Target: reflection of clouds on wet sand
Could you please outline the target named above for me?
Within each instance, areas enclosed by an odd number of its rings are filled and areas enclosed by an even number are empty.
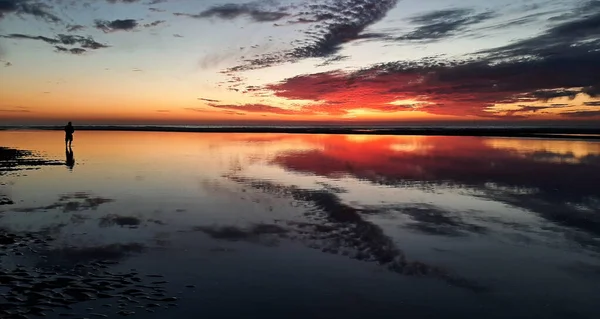
[[[113,243],[111,244],[84,246],[67,246],[57,247],[50,249],[45,252],[47,256],[46,261],[48,264],[55,265],[59,264],[74,265],[78,263],[88,262],[92,262],[100,260],[104,260],[119,261],[135,253],[140,253],[146,251],[146,246],[139,243]]]
[[[502,149],[507,151],[516,153],[524,157],[528,157],[537,160],[541,159],[544,160],[569,163],[580,163],[584,161],[588,158],[600,157],[600,143],[590,143],[589,141],[567,140],[526,139],[490,138],[484,140],[484,143],[494,149]]]
[[[321,249],[325,252],[346,255],[354,259],[375,262],[385,266],[390,270],[401,274],[413,276],[427,276],[441,279],[453,285],[475,291],[485,291],[487,288],[460,276],[453,274],[445,269],[417,261],[409,260],[390,238],[384,234],[381,228],[365,220],[361,215],[362,211],[342,203],[336,195],[327,191],[308,190],[290,186],[281,185],[268,181],[248,179],[237,176],[227,176],[231,179],[250,187],[270,194],[288,196],[292,199],[309,203],[315,208],[309,212],[308,216],[315,224],[293,222],[288,223],[296,228],[295,232],[301,235],[299,239],[306,242],[309,247]],[[241,231],[237,228],[226,227],[229,236],[247,238],[256,232]],[[279,225],[275,228],[270,224],[268,229],[277,229],[281,234],[290,230],[279,230]],[[210,228],[212,236],[223,233]],[[311,229],[316,232],[306,232]]]
[[[103,204],[112,202],[115,200],[106,198],[95,196],[85,192],[78,192],[71,194],[67,194],[60,196],[56,202],[45,206],[15,208],[11,211],[18,212],[40,212],[58,209],[64,212],[72,212],[90,210],[94,210]]]
[[[10,174],[14,175],[20,171],[29,170],[33,170],[41,168],[43,166],[53,166],[60,165],[59,161],[48,160],[31,151],[11,148],[0,146],[0,176]],[[8,193],[9,191],[7,185],[4,181],[0,181],[0,206],[9,205],[13,205],[14,201],[10,197]]]
[[[38,169],[42,166],[53,166],[62,165],[62,163],[57,161],[45,159],[32,151],[4,147],[0,145],[0,175],[6,174],[8,172],[12,172],[24,170]]]
[[[551,140],[536,140],[492,139],[469,137],[420,137],[417,144],[413,137],[371,137],[367,139],[354,140],[339,136],[321,137],[317,142],[323,146],[310,151],[297,152],[293,151],[278,154],[273,163],[291,172],[321,176],[328,178],[350,177],[362,181],[368,181],[376,185],[399,188],[421,187],[426,191],[439,191],[445,189],[459,189],[464,193],[493,202],[502,203],[532,212],[567,231],[585,232],[587,237],[600,235],[600,215],[592,213],[600,208],[598,193],[595,186],[600,177],[600,143]],[[542,158],[570,158],[574,160],[539,160]],[[413,145],[400,148],[396,145]]]
[[[411,206],[400,208],[398,212],[409,217],[411,220],[405,223],[407,228],[428,234],[434,235],[451,236],[462,236],[471,233],[486,233],[486,228],[480,225],[465,221],[461,217],[450,211],[441,209],[428,205],[420,205],[418,206]]]
[[[116,225],[121,226],[136,227],[140,225],[142,221],[139,217],[129,216],[122,216],[113,214],[109,214],[100,218],[99,227],[108,227]]]
[[[232,242],[241,241],[255,242],[268,245],[272,245],[276,244],[279,237],[285,237],[289,230],[281,226],[273,224],[256,224],[249,227],[227,226],[218,226],[214,225],[210,226],[197,226],[192,228],[193,231],[198,231],[206,234],[212,238],[219,240],[234,241]]]

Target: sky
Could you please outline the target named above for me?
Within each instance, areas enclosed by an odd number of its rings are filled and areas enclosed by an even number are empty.
[[[0,0],[0,124],[47,124],[71,121],[77,124],[271,124],[305,123],[324,124],[356,123],[367,124],[439,123],[542,123],[600,124],[600,0],[427,0],[259,0],[255,1],[179,0]]]

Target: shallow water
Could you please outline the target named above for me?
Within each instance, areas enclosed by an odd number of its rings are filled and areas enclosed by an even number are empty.
[[[250,317],[273,318],[403,318],[456,318],[595,318],[600,290],[600,142],[580,140],[405,136],[119,132],[77,131],[73,145],[74,166],[49,166],[2,175],[1,192],[16,204],[0,206],[0,226],[16,231],[44,230],[57,238],[48,250],[46,263],[69,265],[96,258],[117,261],[113,271],[135,269],[164,276],[167,290],[178,297],[177,305],[149,313],[140,308],[131,318],[227,318]],[[1,146],[36,151],[46,159],[68,160],[60,131],[0,131]],[[96,300],[74,306],[76,313],[90,307],[116,318],[115,311],[100,308]],[[36,256],[13,256],[13,263],[41,265]]]

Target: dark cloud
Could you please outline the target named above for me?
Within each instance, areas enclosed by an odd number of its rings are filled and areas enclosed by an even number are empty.
[[[593,101],[589,102],[584,102],[584,105],[589,106],[600,106],[600,101]]]
[[[59,52],[72,53],[70,54],[80,55],[86,52],[87,52],[87,50],[80,48],[69,48],[71,49],[61,46],[55,46],[56,51]]]
[[[556,89],[552,89],[550,90],[540,90],[532,92],[528,94],[530,97],[544,101],[548,101],[557,98],[566,97],[570,99],[574,99],[582,90],[576,90]]]
[[[154,12],[166,12],[164,11],[166,10],[162,9],[152,7],[148,9],[151,11]]]
[[[530,57],[541,58],[552,57],[558,55],[565,55],[571,52],[580,52],[583,50],[589,50],[591,45],[597,47],[600,41],[600,11],[597,7],[595,10],[579,15],[575,15],[566,21],[547,29],[544,33],[539,36],[521,41],[502,47],[484,51],[482,53],[490,54],[493,58],[519,58]],[[584,47],[572,47],[582,45]]]
[[[289,14],[281,10],[277,11],[261,10],[259,3],[253,3],[239,4],[229,3],[226,4],[214,6],[197,14],[179,13],[174,14],[178,16],[185,16],[193,18],[209,18],[214,17],[227,20],[230,20],[245,16],[256,22],[271,22],[276,21],[288,16]]]
[[[215,103],[219,103],[221,101],[212,99],[204,98],[198,98],[198,100],[209,102]]]
[[[431,12],[413,17],[409,20],[412,24],[421,25],[413,31],[395,39],[400,40],[435,40],[448,37],[459,31],[463,30],[468,26],[482,22],[491,18],[495,15],[489,12],[475,14],[472,10],[466,9],[450,9]]]
[[[142,0],[105,0],[108,2],[113,4],[120,3],[132,3],[139,2]]]
[[[38,40],[43,41],[50,44],[55,44],[59,43],[59,40],[53,38],[49,38],[44,36],[33,36],[22,34],[10,34],[8,35],[3,35],[2,37],[6,38],[15,39],[23,39]]]
[[[518,117],[517,113],[523,113],[532,112],[534,113],[542,110],[549,109],[556,107],[562,107],[569,106],[566,104],[552,104],[554,105],[546,106],[537,106],[523,105],[519,105],[520,108],[516,110],[511,110],[506,112],[505,117]]]
[[[86,27],[82,25],[68,25],[67,27],[67,31],[69,32],[73,32],[80,31],[86,29]]]
[[[42,1],[30,0],[0,0],[0,19],[8,14],[25,15],[30,15],[35,17],[40,18],[48,22],[55,23],[62,22],[62,19],[49,11],[53,8],[48,4]]]
[[[95,20],[95,27],[100,30],[106,33],[120,31],[131,31],[135,29],[139,25],[136,19],[125,19],[123,20],[119,19],[111,21],[103,20]]]
[[[174,34],[173,36],[177,38],[183,38],[183,36],[179,34]]]
[[[242,71],[263,68],[287,62],[294,62],[302,59],[314,57],[329,57],[337,54],[343,44],[358,40],[364,36],[372,38],[376,34],[364,34],[365,29],[384,18],[390,10],[396,6],[398,0],[339,0],[335,1],[329,1],[322,4],[309,3],[299,15],[295,15],[296,19],[300,18],[307,22],[311,20],[319,23],[305,31],[306,39],[297,43],[297,47],[289,51],[278,53],[262,55],[252,59],[246,59],[244,64],[232,68],[227,71]]]
[[[600,111],[574,111],[576,112],[572,112],[564,113],[565,116],[575,118],[583,118],[596,117],[600,117]]]
[[[79,55],[85,53],[87,48],[94,50],[108,47],[107,45],[97,42],[92,37],[85,37],[77,35],[73,35],[59,34],[53,38],[42,36],[34,36],[23,34],[10,34],[1,36],[1,37],[13,39],[22,39],[43,41],[54,46],[57,52],[66,52]],[[68,48],[64,46],[74,46],[79,44],[82,48]]]
[[[94,49],[107,48],[108,46],[104,44],[97,42],[90,37],[86,37],[75,35],[68,35],[60,34],[56,36],[60,43],[67,45],[73,45],[80,44],[82,48],[90,49]]]
[[[144,27],[148,28],[151,27],[155,27],[159,25],[163,24],[167,21],[163,20],[158,20],[154,21],[150,23],[144,24]]]

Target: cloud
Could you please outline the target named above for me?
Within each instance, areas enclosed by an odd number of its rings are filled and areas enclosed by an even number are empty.
[[[451,9],[445,10],[435,11],[412,17],[408,20],[413,24],[421,25],[414,30],[400,37],[395,40],[416,40],[420,41],[427,40],[435,40],[448,37],[452,35],[458,31],[463,30],[468,26],[479,23],[494,17],[493,13],[487,12],[476,14],[471,10],[467,9]]]
[[[106,33],[114,32],[119,31],[130,31],[135,29],[139,25],[136,19],[126,19],[122,20],[120,19],[111,21],[103,20],[95,20],[95,27],[100,30]]]
[[[33,36],[22,34],[10,34],[8,35],[3,35],[2,37],[6,38],[15,39],[23,39],[38,40],[53,44],[59,43],[59,40],[53,38],[49,38],[44,36]]]
[[[549,28],[541,35],[498,48],[482,51],[481,53],[489,54],[496,58],[520,58],[531,57],[540,58],[551,57],[557,55],[564,55],[570,52],[585,50],[593,46],[597,47],[600,41],[600,13],[597,8],[593,11],[571,16],[564,22]],[[572,47],[582,45],[582,47]],[[563,54],[562,50],[566,50]]]
[[[67,27],[67,31],[69,32],[73,32],[80,31],[86,29],[86,27],[82,25],[68,25]]]
[[[133,3],[141,1],[139,0],[105,0],[108,2],[112,4],[121,3]]]
[[[63,21],[59,17],[49,11],[53,8],[46,3],[40,1],[30,0],[0,0],[0,19],[9,14],[24,15],[30,15],[44,20],[48,22],[54,23],[58,23]]]
[[[189,107],[183,109],[185,110],[198,113],[222,113],[230,115],[237,115],[242,116],[246,115],[245,113],[233,111],[234,110],[220,109],[216,109],[196,108]]]
[[[198,98],[198,100],[209,102],[215,103],[219,103],[221,101],[212,99],[204,98]]]
[[[459,60],[451,60],[440,57],[426,58],[416,61],[400,61],[378,64],[353,72],[336,71],[300,75],[263,87],[279,97],[291,100],[307,100],[319,103],[317,110],[330,114],[336,114],[356,108],[366,108],[387,112],[396,110],[401,111],[401,107],[389,103],[400,100],[414,100],[422,102],[417,109],[433,114],[463,116],[496,117],[508,115],[500,112],[490,112],[489,106],[506,103],[545,102],[559,98],[573,98],[581,94],[596,98],[600,93],[600,49],[600,12],[566,21],[548,29],[537,36],[475,54]],[[594,113],[570,113],[569,117],[590,116]],[[525,113],[533,109],[522,108]],[[516,116],[518,111],[507,114]]]
[[[158,20],[154,21],[150,23],[144,24],[144,27],[148,28],[151,27],[155,27],[159,25],[163,24],[167,21],[163,20]]]
[[[600,106],[600,101],[593,101],[589,102],[584,102],[584,105],[589,106]]]
[[[214,6],[197,14],[181,13],[174,13],[174,15],[201,19],[202,18],[209,18],[214,17],[226,20],[230,20],[245,16],[256,22],[271,22],[276,21],[288,16],[290,15],[283,11],[270,11],[261,9],[259,3],[253,2],[254,3],[238,4],[231,3]]]
[[[308,3],[299,15],[295,15],[296,19],[303,19],[307,22],[319,22],[305,32],[306,39],[299,42],[299,46],[288,51],[262,55],[254,58],[245,60],[243,64],[227,70],[233,72],[258,69],[288,62],[295,62],[307,58],[320,58],[334,56],[338,53],[342,45],[359,39],[379,36],[375,34],[364,34],[365,29],[384,18],[390,10],[396,6],[398,0],[340,0],[336,1],[329,1],[322,4]]]
[[[164,12],[167,10],[152,7],[148,9],[151,11],[154,12]]]
[[[276,96],[292,100],[309,100],[321,102],[321,111],[333,114],[345,109],[362,108],[369,108],[382,111],[401,110],[399,106],[389,105],[396,100],[417,100],[423,102],[419,109],[432,114],[457,115],[494,116],[490,113],[485,111],[486,107],[499,103],[511,103],[544,101],[552,98],[584,93],[583,89],[596,81],[596,75],[600,70],[598,66],[590,63],[594,61],[600,61],[600,51],[567,58],[546,59],[542,61],[513,61],[496,64],[490,64],[483,61],[450,63],[446,65],[439,65],[425,60],[415,64],[402,62],[380,64],[355,72],[347,72],[337,71],[296,76],[275,84],[267,85],[266,89],[273,91]],[[564,90],[565,86],[573,89]]]
[[[183,38],[183,36],[179,34],[174,34],[173,36],[177,38]]]
[[[76,35],[59,34],[53,38],[42,36],[35,36],[23,34],[10,34],[0,36],[4,38],[26,40],[33,40],[42,41],[55,46],[55,49],[59,52],[67,52],[75,54],[81,54],[87,51],[84,49],[90,49],[94,50],[108,47],[109,46],[96,41],[91,37],[87,37]],[[67,48],[63,46],[73,46],[78,44],[82,48]]]
[[[569,112],[564,114],[565,116],[573,118],[585,118],[596,117],[600,118],[600,111],[576,111],[574,112]]]
[[[55,46],[56,51],[59,52],[64,52],[71,53],[77,55],[83,54],[83,53],[87,52],[87,50],[80,48],[66,48],[62,46]]]
[[[31,112],[30,108],[18,106],[14,107],[0,108],[0,113],[29,113]]]
[[[267,113],[284,115],[288,115],[301,114],[301,112],[296,110],[285,109],[271,106],[263,104],[254,104],[232,105],[223,105],[211,104],[209,105],[215,108],[222,109],[233,111],[240,111],[252,113]]]

